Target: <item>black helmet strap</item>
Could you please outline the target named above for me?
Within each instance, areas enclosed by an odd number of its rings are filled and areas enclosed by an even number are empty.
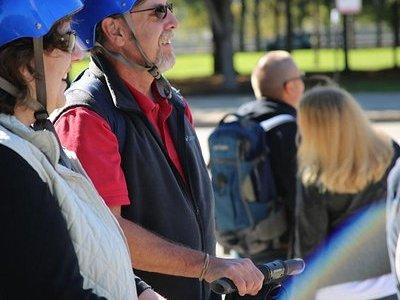
[[[43,40],[42,36],[37,38],[33,38],[34,54],[35,67],[36,75],[35,81],[36,85],[36,100],[41,104],[41,108],[35,112],[35,117],[37,121],[43,121],[48,118],[47,105],[47,96],[46,89],[45,74],[43,54],[44,53],[43,48]]]
[[[171,100],[172,94],[172,89],[170,84],[167,79],[163,76],[156,65],[152,62],[150,60],[144,52],[142,47],[141,47],[140,43],[136,37],[134,25],[129,12],[125,12],[123,16],[126,23],[132,32],[133,40],[142,57],[145,62],[145,67],[150,74],[155,78],[156,82],[156,86],[158,91],[161,96]]]
[[[18,97],[19,91],[15,86],[8,81],[2,77],[0,75],[0,88],[5,91],[12,96],[16,98]]]

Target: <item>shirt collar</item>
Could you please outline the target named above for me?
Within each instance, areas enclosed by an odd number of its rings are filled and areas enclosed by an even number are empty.
[[[129,90],[139,106],[144,113],[147,114],[154,110],[157,106],[157,103],[162,103],[168,99],[162,97],[161,96],[158,92],[154,81],[151,86],[151,91],[153,95],[155,98],[156,102],[149,98],[127,82],[125,80],[124,82],[128,89]]]
[[[267,102],[271,102],[275,103],[281,107],[284,110],[292,115],[296,116],[297,114],[296,108],[290,105],[279,99],[273,98],[263,98],[262,100]]]

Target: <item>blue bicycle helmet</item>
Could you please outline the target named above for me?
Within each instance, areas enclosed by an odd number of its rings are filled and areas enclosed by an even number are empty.
[[[113,0],[115,1],[107,0],[83,0],[84,8],[80,11],[74,16],[74,20],[73,29],[75,30],[83,45],[80,45],[86,49],[84,50],[89,50],[93,48],[95,43],[95,31],[97,24],[107,17],[114,14],[122,14],[131,10],[138,0]]]
[[[83,5],[80,0],[13,0],[0,0],[0,46],[2,46],[17,39],[25,37],[30,37],[35,38],[43,36],[49,32],[54,23],[61,19],[78,11]]]
[[[35,111],[35,117],[42,130],[48,122],[47,101],[44,64],[43,57],[43,36],[47,34],[55,23],[65,17],[71,15],[81,9],[83,5],[80,0],[18,0],[14,1],[8,0],[0,0],[0,47],[20,38],[32,38],[33,42],[35,69],[40,76],[35,78],[36,88],[36,101],[40,103],[42,107]],[[11,83],[4,78],[0,77],[0,88],[14,97],[18,97],[18,89]]]
[[[101,47],[106,54],[107,55],[115,59],[128,66],[140,67],[145,69],[155,78],[157,87],[161,95],[163,95],[169,99],[172,97],[172,90],[170,84],[162,75],[155,64],[149,59],[138,41],[135,37],[135,32],[132,20],[131,19],[129,13],[140,0],[83,0],[84,8],[74,16],[74,23],[71,25],[76,32],[81,41],[81,45],[80,46],[86,50],[91,50],[96,44],[96,27],[101,21],[110,16],[116,14],[121,14],[125,20],[127,25],[131,29],[133,36],[133,41],[140,53],[145,63],[142,65],[128,59],[121,54],[110,51],[102,45],[97,43],[97,46]]]

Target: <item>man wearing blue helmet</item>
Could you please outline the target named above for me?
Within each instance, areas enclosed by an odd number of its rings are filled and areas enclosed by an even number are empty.
[[[214,214],[212,187],[193,125],[189,107],[177,90],[173,89],[161,73],[171,68],[175,61],[171,40],[178,23],[172,11],[172,5],[164,0],[123,1],[85,0],[85,8],[75,17],[75,29],[86,47],[92,51],[90,66],[67,92],[67,104],[55,119],[56,128],[63,144],[77,153],[93,182],[117,218],[128,239],[136,273],[168,299],[207,299],[211,296],[208,283],[221,277],[227,277],[233,280],[241,294],[256,294],[261,287],[263,278],[261,273],[249,259],[223,259],[215,257]]]
[[[71,16],[84,6],[80,0],[60,0],[54,1],[40,0],[0,0],[0,203],[0,234],[2,241],[0,249],[0,299],[138,299],[135,281],[142,288],[149,288],[134,275],[126,239],[112,214],[98,194],[74,155],[61,148],[51,123],[47,119],[47,113],[64,104],[65,100],[64,92],[67,86],[66,79],[72,61],[83,55],[75,46],[75,34],[71,27]],[[142,300],[161,299],[156,293],[148,289],[138,298]]]

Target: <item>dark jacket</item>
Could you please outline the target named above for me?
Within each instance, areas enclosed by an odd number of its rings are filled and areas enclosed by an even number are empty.
[[[377,182],[369,185],[360,192],[355,194],[341,194],[325,191],[320,187],[315,185],[305,186],[298,182],[298,190],[296,200],[296,223],[295,252],[296,256],[305,257],[312,253],[331,233],[348,219],[353,216],[358,212],[375,202],[383,202],[386,198],[387,182],[387,177],[389,172],[392,168],[396,159],[400,154],[399,146],[395,144],[395,154],[391,164],[382,178]]]
[[[384,175],[378,182],[369,185],[360,192],[355,194],[341,194],[328,192],[315,185],[305,186],[299,183],[296,201],[296,219],[295,256],[305,258],[307,262],[318,260],[322,264],[310,264],[311,269],[306,270],[306,274],[315,274],[316,281],[312,288],[318,288],[379,277],[390,273],[390,268],[386,242],[386,214],[385,203],[387,183],[386,182],[388,174],[400,153],[398,146],[394,145],[395,153],[391,163]],[[333,259],[337,259],[337,265],[333,261],[328,271],[319,267]]]
[[[67,107],[85,106],[96,112],[108,122],[119,140],[122,165],[127,184],[131,205],[122,208],[122,216],[167,239],[191,248],[213,254],[215,250],[213,202],[212,188],[195,131],[187,119],[181,119],[185,133],[179,127],[179,119],[184,113],[178,113],[180,105],[185,105],[174,90],[174,109],[167,121],[187,179],[183,180],[170,159],[160,137],[140,109],[132,95],[112,67],[104,57],[99,56],[93,58],[89,68],[71,87],[67,93]],[[170,299],[206,299],[209,295],[209,288],[207,284],[201,283],[196,279],[171,276],[135,270],[135,273],[152,286],[156,291]]]
[[[297,170],[296,155],[297,151],[296,146],[296,142],[297,126],[296,122],[286,122],[266,132],[266,142],[269,149],[271,167],[275,182],[278,196],[285,207],[287,214],[288,233],[283,237],[282,243],[287,244],[289,241],[289,236],[293,234],[294,226],[294,218],[296,174]],[[262,122],[278,115],[287,114],[296,118],[296,109],[280,100],[272,99],[264,99],[249,102],[243,105],[237,110],[240,115],[251,114],[252,118],[258,122]],[[273,249],[266,250],[252,258],[258,261],[270,260],[279,258],[282,259],[286,258],[289,250],[285,247],[277,251]]]

